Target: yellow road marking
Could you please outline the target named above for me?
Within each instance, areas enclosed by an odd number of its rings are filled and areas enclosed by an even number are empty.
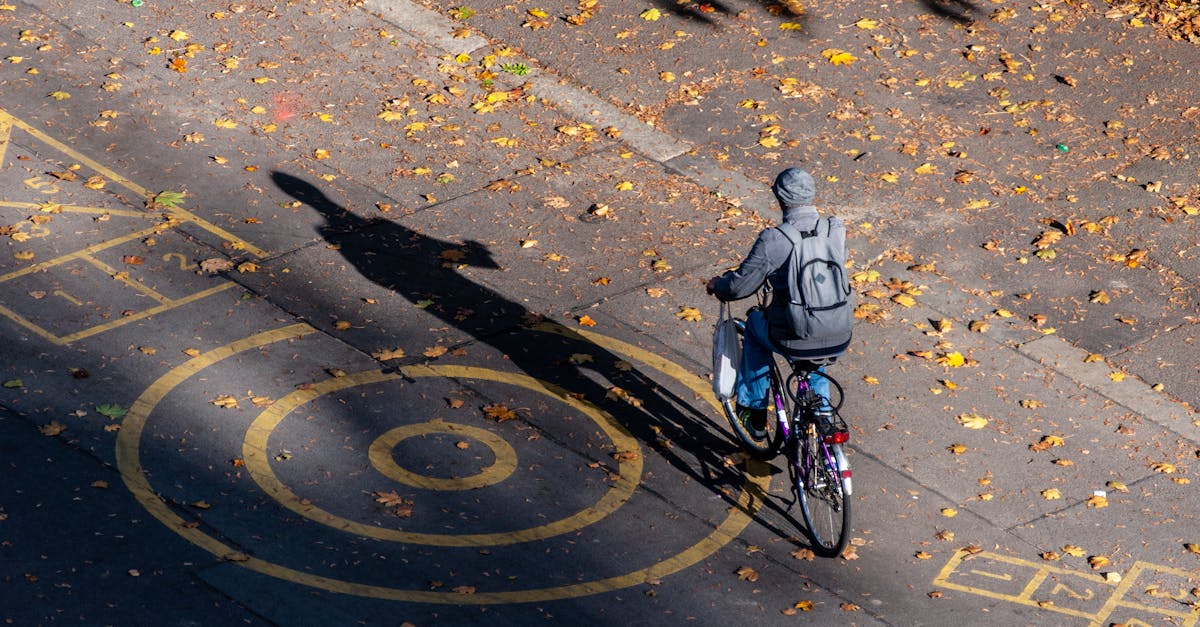
[[[81,259],[106,273],[115,280],[147,296],[161,304],[168,304],[172,302],[170,299],[138,281],[135,281],[128,277],[127,273],[119,270],[96,258],[89,255],[79,257]]]
[[[0,314],[10,319],[30,331],[52,343],[61,345],[63,343],[59,337],[39,326],[12,310],[0,304]]]
[[[971,573],[987,577],[998,579],[1005,581],[1011,581],[1014,577],[1010,574],[999,574],[982,571],[974,569],[970,571]]]
[[[74,213],[98,215],[109,215],[121,217],[148,219],[156,219],[160,217],[154,214],[149,214],[144,211],[140,211],[120,209],[109,209],[76,205],[63,205],[55,203],[57,205],[56,210],[65,213]],[[38,203],[11,201],[0,201],[0,207],[4,207],[20,209],[41,211],[43,204]]]
[[[1157,616],[1183,619],[1182,625],[1189,627],[1196,625],[1200,615],[1197,610],[1187,611],[1158,608],[1124,599],[1141,573],[1147,571],[1171,574],[1191,581],[1196,575],[1188,571],[1137,561],[1127,574],[1122,577],[1119,583],[1113,583],[1101,575],[1058,568],[1040,563],[988,552],[972,553],[961,549],[951,557],[933,581],[936,586],[1086,619],[1092,627],[1099,627],[1108,623],[1109,616],[1120,607],[1149,613]],[[1019,594],[1008,594],[951,581],[950,577],[966,560],[989,560],[1031,569],[1030,578]],[[1075,579],[1113,588],[1097,611],[1091,612],[1044,603],[1053,599],[1033,599],[1032,595],[1051,575],[1056,579]],[[1080,593],[1062,583],[1058,583],[1050,593],[1051,597],[1063,591],[1072,599],[1087,601],[1094,599],[1095,595],[1091,588],[1085,588],[1085,593]],[[1012,573],[1000,574],[972,568],[966,573],[1006,581],[1014,580]]]
[[[40,141],[68,156],[73,160],[99,173],[111,181],[128,189],[148,202],[154,195],[145,188],[68,146],[49,135],[0,109],[0,125],[6,124],[10,132],[13,125],[31,135]],[[191,212],[181,208],[173,208],[165,213],[171,216],[194,223],[206,230],[230,242],[260,258],[267,257],[267,252]]]
[[[12,122],[10,117],[0,109],[0,165],[2,165],[11,136]]]
[[[405,366],[403,375],[372,370],[328,379],[303,390],[298,390],[278,400],[259,415],[248,428],[243,445],[243,458],[252,478],[270,496],[295,513],[325,525],[374,539],[421,545],[460,547],[485,547],[529,542],[557,536],[584,528],[612,514],[627,502],[640,482],[643,464],[637,440],[609,414],[593,404],[575,397],[559,386],[525,375],[466,366]],[[321,396],[357,386],[400,380],[405,376],[484,380],[513,385],[549,396],[568,405],[592,419],[613,443],[617,451],[635,451],[637,455],[619,463],[618,474],[609,490],[593,505],[565,518],[538,526],[509,532],[468,534],[440,534],[390,529],[351,520],[331,513],[298,496],[275,476],[267,450],[269,437],[289,414],[301,406]]]
[[[135,322],[204,298],[211,295],[236,287],[233,283],[225,282],[211,288],[191,294],[185,297],[169,301],[161,305],[144,310],[74,333],[55,338],[54,341],[59,344],[66,344]]]
[[[52,259],[27,266],[21,269],[0,276],[0,283],[23,276],[35,273],[65,263],[87,257],[93,254],[160,231],[161,226],[154,226],[113,238]]]
[[[81,306],[83,303],[66,292],[62,290],[55,290],[53,294],[60,297],[77,306]]]
[[[676,555],[648,567],[625,574],[594,581],[554,587],[503,592],[483,592],[470,595],[426,590],[405,590],[345,581],[294,569],[243,554],[193,525],[189,525],[160,499],[151,486],[139,459],[140,441],[150,415],[167,394],[189,378],[229,357],[276,342],[304,336],[315,331],[307,325],[298,324],[252,336],[202,354],[165,374],[148,387],[132,405],[118,433],[116,453],[118,468],[128,488],[143,507],[168,528],[195,545],[219,557],[237,556],[236,564],[268,576],[338,593],[390,600],[439,604],[498,604],[558,600],[622,589],[679,572],[711,556],[739,535],[749,523],[765,497],[770,480],[770,468],[765,462],[747,461],[745,483],[734,506],[729,508],[727,517],[708,535]],[[695,390],[718,412],[720,407],[703,381],[672,362],[654,359],[662,368],[648,364]],[[656,356],[620,341],[595,334],[587,334],[600,346],[635,358]]]
[[[516,470],[518,461],[516,452],[508,442],[490,431],[469,425],[447,422],[436,419],[431,421],[406,425],[389,430],[373,442],[368,449],[368,458],[374,468],[386,477],[403,484],[423,489],[445,491],[471,490],[497,484],[505,480]],[[461,477],[434,477],[422,475],[402,467],[396,461],[391,451],[403,441],[411,438],[432,434],[447,434],[459,437],[466,437],[482,443],[491,450],[495,458],[494,462],[473,475]]]

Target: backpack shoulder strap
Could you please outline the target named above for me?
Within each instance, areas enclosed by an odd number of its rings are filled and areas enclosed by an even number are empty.
[[[775,228],[780,231],[794,246],[797,246],[800,240],[816,236],[818,232],[820,221],[809,231],[800,231],[797,227],[792,224],[784,222]]]
[[[802,239],[803,235],[794,225],[784,222],[777,226],[776,229],[795,247],[798,240]]]

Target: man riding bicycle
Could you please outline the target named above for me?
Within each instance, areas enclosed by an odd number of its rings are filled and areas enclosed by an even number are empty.
[[[814,335],[801,339],[788,321],[789,293],[789,257],[800,248],[793,242],[796,236],[787,234],[776,226],[761,231],[749,253],[737,268],[707,281],[707,291],[724,302],[746,298],[765,286],[773,295],[765,309],[755,308],[748,312],[736,385],[737,417],[755,438],[766,438],[769,377],[769,365],[773,352],[782,355],[790,362],[804,361],[812,362],[810,370],[823,372],[823,366],[830,363],[847,350],[852,336],[850,325],[831,333]],[[788,168],[778,175],[772,187],[782,211],[782,222],[795,228],[788,231],[810,237],[822,221],[814,205],[815,183],[810,173],[798,168]],[[838,259],[845,260],[845,226],[835,218],[830,218],[824,230],[830,247],[841,252]],[[815,392],[828,402],[830,385],[825,377],[815,373],[810,376],[810,384]]]

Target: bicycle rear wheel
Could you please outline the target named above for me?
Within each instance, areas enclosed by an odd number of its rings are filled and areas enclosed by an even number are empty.
[[[850,500],[851,488],[849,468],[840,445],[836,444],[822,446],[822,441],[814,429],[806,429],[797,435],[806,441],[800,443],[796,461],[807,470],[807,482],[803,481],[806,474],[793,467],[792,472],[808,536],[812,542],[812,550],[818,555],[824,557],[838,557],[847,543],[850,528],[851,508]]]

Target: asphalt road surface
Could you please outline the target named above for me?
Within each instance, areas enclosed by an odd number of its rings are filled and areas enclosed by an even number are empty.
[[[8,1],[0,5],[0,620],[16,625],[793,624],[1196,625],[1200,603],[1200,524],[1191,471],[1200,460],[1200,357],[1196,351],[1200,194],[1200,52],[1132,4],[931,1],[868,5],[676,1],[418,5],[405,0],[212,2]],[[740,261],[760,229],[778,218],[767,187],[776,172],[794,164],[818,176],[818,207],[847,220],[859,305],[854,346],[830,372],[845,386],[855,490],[852,544],[838,559],[813,558],[779,460],[757,463],[740,454],[709,387],[710,337],[717,310],[703,282]]]

